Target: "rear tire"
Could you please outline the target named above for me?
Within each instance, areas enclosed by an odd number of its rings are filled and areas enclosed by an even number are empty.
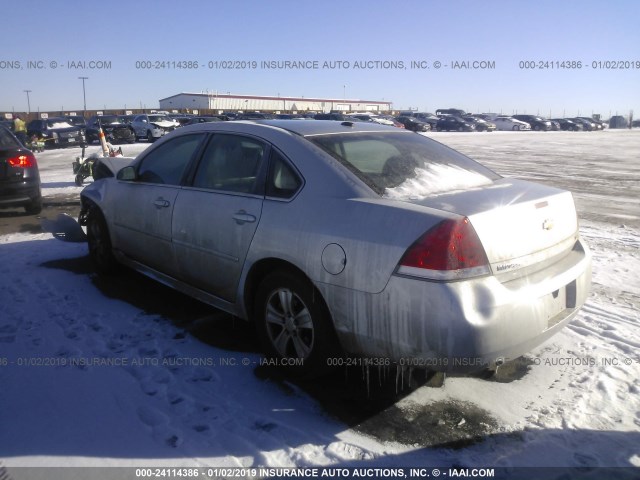
[[[147,134],[147,139],[149,143],[153,143],[155,140],[155,138],[153,136],[151,131],[148,131]]]
[[[29,204],[24,207],[25,208],[25,212],[29,215],[37,215],[41,213],[43,206],[42,197],[37,198],[39,199],[34,200]]]
[[[87,238],[90,258],[97,272],[101,274],[112,274],[118,270],[119,265],[113,254],[111,241],[107,225],[103,215],[99,208],[94,206],[89,211],[87,217]]]
[[[329,359],[338,355],[340,351],[329,313],[320,295],[308,279],[298,274],[282,271],[277,271],[264,278],[259,287],[255,299],[255,315],[257,332],[268,360],[280,367],[286,369],[285,372],[297,376],[316,377],[330,370]]]

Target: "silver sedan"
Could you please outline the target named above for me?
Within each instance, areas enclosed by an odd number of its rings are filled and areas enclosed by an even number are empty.
[[[526,353],[565,326],[585,302],[591,283],[591,256],[579,235],[577,216],[571,192],[500,176],[463,155],[421,135],[372,123],[287,120],[273,121],[208,123],[181,128],[162,138],[116,174],[99,179],[83,190],[80,223],[86,225],[91,259],[100,272],[113,272],[121,263],[212,305],[255,324],[267,355],[304,373],[318,373],[347,354],[375,365],[408,365],[443,371],[477,371]]]

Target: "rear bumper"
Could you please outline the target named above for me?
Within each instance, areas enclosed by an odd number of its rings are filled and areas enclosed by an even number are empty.
[[[342,346],[351,354],[380,359],[384,358],[388,364],[404,365],[448,372],[471,372],[492,366],[497,361],[516,358],[533,349],[563,328],[576,314],[588,297],[591,281],[591,256],[588,248],[579,241],[568,255],[550,267],[522,278],[502,283],[494,276],[456,282],[432,282],[394,275],[381,293],[371,294],[324,286],[320,288],[332,314]]]
[[[6,184],[0,181],[0,208],[4,208],[27,205],[37,200],[41,197],[40,183],[25,182]]]

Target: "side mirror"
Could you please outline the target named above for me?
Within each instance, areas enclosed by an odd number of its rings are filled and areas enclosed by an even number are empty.
[[[120,180],[125,181],[132,181],[136,180],[136,171],[134,167],[132,166],[127,166],[118,171],[116,179]]]

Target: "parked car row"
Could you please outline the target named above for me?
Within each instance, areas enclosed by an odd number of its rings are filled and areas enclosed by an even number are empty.
[[[33,120],[27,126],[27,134],[30,139],[35,137],[44,143],[46,147],[57,147],[99,142],[99,127],[104,133],[107,141],[114,144],[134,142],[141,139],[153,142],[179,127],[200,123],[237,120],[298,119],[302,118],[321,120],[352,121],[365,121],[395,126],[417,132],[438,131],[480,132],[505,131],[549,131],[553,130],[574,131],[592,131],[601,130],[608,125],[599,120],[583,116],[579,117],[547,119],[538,115],[518,114],[509,116],[491,113],[471,114],[459,109],[438,109],[435,114],[426,112],[404,111],[395,116],[369,112],[357,113],[335,112],[326,113],[274,114],[259,112],[229,112],[217,115],[169,114],[162,112],[146,114],[122,115],[115,114],[95,115],[85,121],[84,117],[76,115]],[[623,117],[615,116],[610,119],[611,128],[625,128],[628,124]],[[11,122],[8,120],[6,127],[11,128]]]

